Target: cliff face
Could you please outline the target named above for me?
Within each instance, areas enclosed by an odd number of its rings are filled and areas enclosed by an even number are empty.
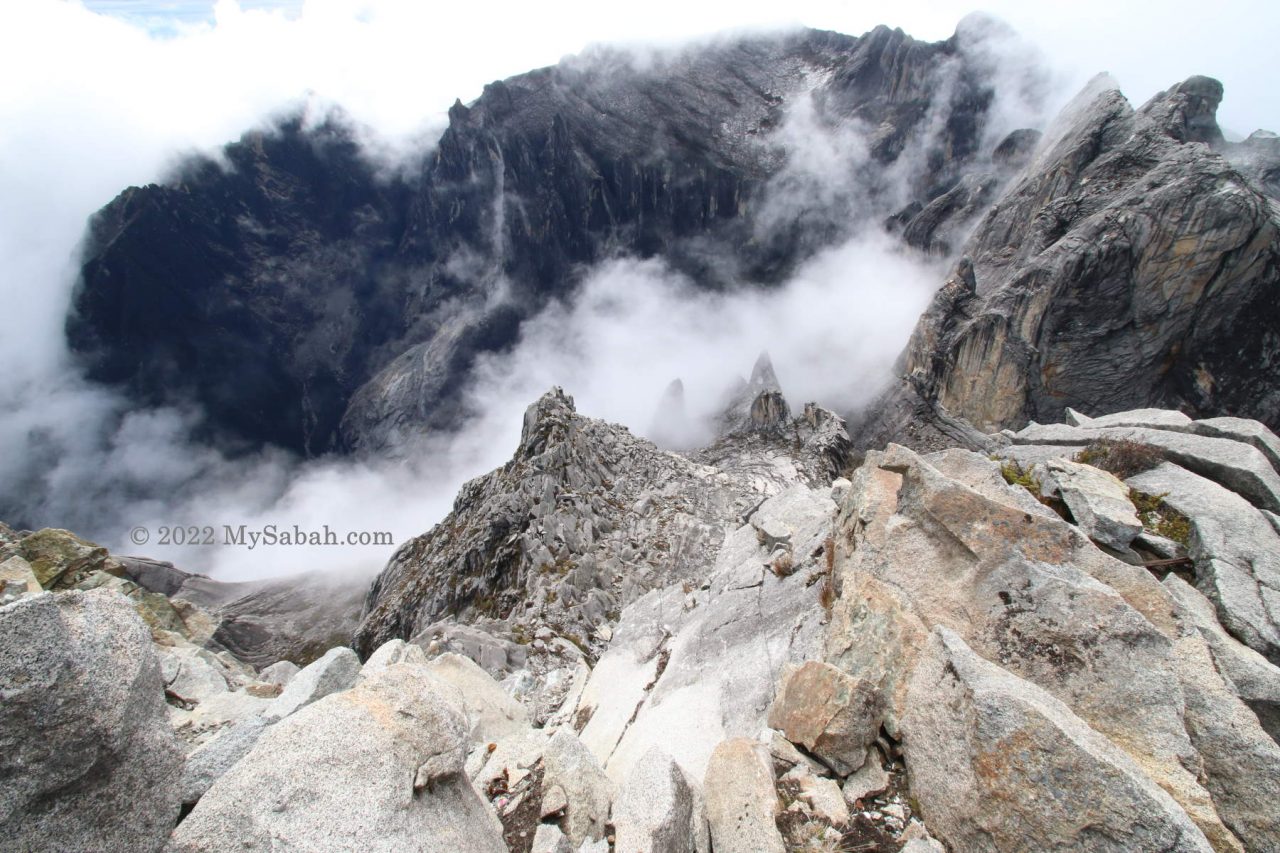
[[[523,320],[557,296],[571,293],[585,266],[617,253],[663,257],[705,288],[736,278],[768,285],[862,217],[886,215],[905,201],[876,178],[907,154],[912,163],[904,225],[950,190],[981,155],[992,95],[987,59],[972,47],[980,32],[929,45],[881,27],[860,38],[815,31],[742,39],[644,60],[604,52],[488,85],[477,102],[452,108],[448,128],[410,180],[379,179],[338,119],[311,129],[297,119],[226,146],[224,165],[196,160],[165,185],[128,189],[95,217],[67,334],[92,378],[124,385],[145,403],[193,399],[203,405],[214,427],[251,442],[276,443],[305,453],[384,447],[406,433],[456,424],[465,377],[475,354],[509,347]],[[858,203],[779,216],[766,202],[784,192],[789,150],[778,129],[801,100],[818,128],[855,123],[868,129],[868,160],[850,180],[864,188]],[[953,209],[934,207],[911,231],[923,243]]]
[[[922,408],[937,407],[984,430],[1059,420],[1067,406],[1098,413],[1148,406],[1179,408],[1195,415],[1240,414],[1274,425],[1280,422],[1280,396],[1272,378],[1280,351],[1277,323],[1280,318],[1280,218],[1268,174],[1274,171],[1275,153],[1263,136],[1238,145],[1225,144],[1213,116],[1223,92],[1218,81],[1193,76],[1135,111],[1117,90],[1100,80],[1067,109],[1037,158],[989,211],[963,249],[963,259],[918,325],[903,360],[904,379],[862,431],[868,446],[903,431],[905,411],[929,421]]]

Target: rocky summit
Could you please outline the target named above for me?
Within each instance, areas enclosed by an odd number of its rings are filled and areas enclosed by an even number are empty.
[[[528,405],[510,461],[464,485],[442,521],[401,543],[372,582],[312,575],[233,584],[102,547],[66,529],[0,530],[0,850],[622,853],[744,853],[1050,851],[1271,853],[1280,839],[1280,349],[1280,147],[1267,132],[1228,142],[1215,120],[1221,84],[1192,76],[1136,108],[1105,78],[1096,79],[1046,128],[1003,128],[991,22],[968,21],[950,41],[927,45],[883,27],[858,38],[814,31],[738,38],[648,58],[604,50],[488,86],[477,101],[451,109],[448,128],[411,178],[386,176],[367,161],[344,122],[287,120],[228,146],[221,161],[187,161],[166,183],[127,190],[94,218],[68,332],[90,378],[118,384],[141,403],[200,403],[213,435],[306,453],[414,451],[411,436],[466,424],[466,386],[477,357],[512,347],[527,320],[574,293],[589,263],[621,255],[662,258],[704,294],[742,281],[767,292],[817,252],[869,223],[892,234],[894,250],[949,269],[889,377],[847,376],[875,401],[855,413],[790,396],[767,353],[717,401],[696,400],[677,378],[657,403],[650,440],[579,410],[569,389],[554,386]],[[797,181],[778,130],[796,118],[862,128],[854,194],[832,199]],[[691,410],[712,411],[713,439],[692,448]],[[778,219],[779,197],[810,199]]]
[[[1280,845],[1280,630],[1275,619],[1280,543],[1280,438],[1256,421],[1141,409],[987,434],[988,454],[957,447],[921,453],[895,443],[856,459],[842,420],[816,405],[762,426],[735,400],[723,420],[737,426],[699,452],[666,452],[619,426],[578,415],[571,397],[557,387],[529,407],[512,461],[467,485],[442,523],[401,547],[369,590],[357,620],[335,594],[326,609],[305,579],[235,590],[163,564],[115,556],[64,531],[5,531],[0,676],[7,782],[0,824],[28,848],[208,851],[276,846],[307,850],[542,851],[1108,850],[1268,851]],[[786,397],[763,358],[750,413]],[[264,629],[252,648],[238,628],[251,615]],[[345,638],[320,655],[325,635]]]

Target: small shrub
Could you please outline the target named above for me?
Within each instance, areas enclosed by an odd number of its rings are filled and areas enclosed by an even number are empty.
[[[1038,499],[1041,495],[1042,483],[1031,475],[1030,471],[1021,467],[1016,461],[1006,461],[1001,466],[1001,474],[1008,484],[1021,486]]]
[[[1123,480],[1154,468],[1164,461],[1163,453],[1157,448],[1136,441],[1100,439],[1088,445],[1074,457],[1074,461],[1108,471]]]
[[[1145,529],[1150,532],[1176,542],[1185,548],[1189,547],[1191,535],[1191,527],[1190,520],[1180,512],[1167,504],[1164,499],[1168,493],[1153,495],[1130,488],[1129,496]]]
[[[794,573],[795,569],[794,560],[790,551],[784,551],[777,556],[772,562],[771,567],[772,572],[779,578],[784,578],[789,576]]]

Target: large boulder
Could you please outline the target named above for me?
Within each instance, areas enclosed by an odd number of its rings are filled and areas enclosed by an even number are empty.
[[[930,829],[957,851],[998,851],[1079,849],[1105,851],[1153,850],[1207,853],[1212,847],[1185,812],[1124,753],[1048,693],[981,658],[956,634],[941,626],[934,630],[910,681],[908,709],[903,721],[905,755],[912,788]]]
[[[1065,459],[1051,459],[1035,470],[1040,476],[1042,496],[1057,497],[1064,502],[1078,526],[1094,541],[1118,551],[1124,552],[1136,536],[1142,532],[1143,526],[1129,497],[1127,486],[1113,474],[1090,466]]]
[[[35,595],[0,608],[0,806],[0,846],[14,850],[159,850],[179,815],[178,778],[183,757],[168,721],[159,667],[147,628],[127,601],[112,591]]]
[[[504,853],[501,827],[462,771],[468,737],[465,711],[456,692],[414,667],[395,664],[349,691],[323,697],[267,729],[245,756],[213,784],[174,833],[170,851],[218,851],[259,847],[331,851],[468,851]]]
[[[60,588],[76,584],[93,572],[105,569],[119,574],[123,569],[110,557],[106,548],[84,539],[66,530],[54,528],[45,528],[25,536],[17,543],[16,550],[31,566],[39,583],[46,589]]]
[[[519,735],[529,728],[528,714],[524,707],[507,693],[493,678],[470,659],[452,652],[437,656],[426,663],[426,670],[434,677],[457,688],[463,697],[467,708],[473,741],[492,742]]]

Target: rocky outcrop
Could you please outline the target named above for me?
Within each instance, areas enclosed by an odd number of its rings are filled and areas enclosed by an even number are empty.
[[[933,632],[912,677],[903,728],[912,784],[930,826],[954,847],[965,851],[1051,849],[1209,851],[1213,849],[1179,806],[1124,753],[1074,715],[1064,703],[974,653],[959,636],[940,626]]]
[[[17,850],[160,850],[179,814],[178,779],[183,757],[167,719],[160,670],[146,626],[124,598],[111,591],[36,594],[0,608],[0,804],[0,827],[6,848]]]
[[[655,748],[640,759],[633,768],[614,803],[612,819],[616,829],[615,850],[641,850],[653,853],[709,853],[709,840],[704,807],[695,787],[682,770],[667,754]]]
[[[988,22],[969,21],[948,41],[929,45],[882,26],[859,38],[811,30],[748,36],[646,58],[605,49],[489,85],[475,102],[450,109],[448,129],[402,180],[379,173],[356,146],[357,133],[338,115],[314,125],[297,116],[245,135],[214,158],[190,159],[163,183],[127,189],[93,218],[67,335],[92,378],[123,386],[147,404],[195,399],[215,426],[241,439],[316,454],[336,448],[374,450],[459,422],[467,373],[476,356],[511,346],[524,320],[573,289],[587,266],[622,251],[639,257],[662,256],[700,287],[718,287],[737,279],[771,284],[860,221],[876,221],[909,200],[922,208],[950,192],[971,164],[984,163],[995,81]],[[829,175],[810,176],[794,139],[866,127],[866,155],[846,167],[858,191],[831,193]],[[976,210],[948,201],[928,217],[930,231]],[[794,109],[816,125],[783,132]],[[896,163],[910,181],[885,180],[885,170]],[[803,216],[789,215],[792,198],[802,198]]]
[[[348,645],[357,624],[367,583],[334,575],[304,574],[260,581],[226,582],[178,569],[171,564],[137,557],[118,557],[122,575],[147,591],[164,596],[176,607],[194,606],[205,612],[210,620],[210,637],[218,648],[227,650],[239,660],[261,669],[286,660],[298,665],[307,665],[335,646]]]
[[[499,655],[516,669],[528,665],[529,655],[549,646],[534,634],[544,629],[589,652],[601,643],[596,628],[615,618],[623,606],[649,590],[680,580],[699,583],[714,562],[727,524],[750,514],[763,499],[795,484],[829,482],[832,466],[843,457],[849,442],[839,417],[813,406],[790,429],[806,438],[797,449],[793,440],[755,435],[727,436],[706,452],[691,458],[660,450],[623,428],[577,415],[571,398],[556,388],[528,409],[520,445],[509,464],[464,486],[452,513],[431,531],[402,545],[370,590],[355,645],[364,655],[391,638],[432,640],[442,619],[480,624],[518,646]]]
[[[553,851],[868,849],[929,851],[1050,849],[1252,851],[1280,845],[1280,749],[1275,738],[1280,669],[1255,649],[1267,603],[1271,518],[1238,492],[1181,466],[1185,462],[1249,492],[1251,480],[1223,475],[1240,448],[1269,463],[1274,434],[1252,422],[1201,422],[1167,411],[1130,411],[989,437],[997,458],[957,448],[921,455],[896,444],[869,454],[850,478],[819,485],[803,472],[821,469],[823,456],[783,456],[770,435],[748,429],[718,440],[720,468],[659,450],[615,427],[579,417],[558,390],[531,406],[516,460],[483,480],[479,504],[464,489],[453,520],[473,524],[494,506],[589,505],[608,479],[628,515],[603,519],[625,529],[633,557],[673,535],[660,502],[700,495],[696,523],[722,528],[685,567],[595,624],[582,648],[560,633],[568,624],[526,606],[544,587],[509,590],[513,616],[495,619],[467,609],[373,650],[363,668],[351,648],[336,646],[300,671],[278,664],[258,674],[224,650],[139,621],[137,605],[117,592],[126,579],[97,570],[98,591],[20,592],[0,620],[20,617],[0,660],[22,658],[59,631],[21,621],[107,602],[131,624],[96,617],[70,633],[85,659],[111,658],[124,636],[134,672],[160,649],[157,678],[120,700],[132,716],[112,719],[118,730],[34,759],[34,781],[84,758],[130,795],[130,849],[156,849],[170,830],[172,851],[257,847]],[[59,714],[106,720],[103,708],[71,708],[61,701],[79,657],[50,668],[61,680],[6,673],[5,715],[40,707],[73,741]],[[528,540],[581,559],[609,537],[600,517],[587,526],[548,514]],[[1115,432],[1166,435],[1156,446],[1176,459],[1075,440]],[[133,570],[178,598],[190,582],[213,597],[219,587],[151,564]],[[3,753],[21,762],[45,741],[21,736]],[[113,832],[115,826],[97,801],[82,810]],[[136,731],[150,720],[169,753]],[[62,801],[82,783],[32,796]],[[180,776],[175,730],[190,752]],[[1122,482],[1096,466],[1133,467]],[[6,548],[27,535],[0,529]],[[6,732],[45,724],[31,715]],[[44,832],[43,810],[24,812]]]
[[[1274,426],[1280,423],[1280,398],[1271,377],[1275,356],[1276,288],[1280,282],[1280,222],[1265,189],[1213,149],[1222,142],[1213,115],[1223,90],[1216,81],[1193,76],[1135,111],[1107,79],[1096,80],[1067,108],[1041,144],[1041,152],[994,205],[960,252],[964,259],[917,326],[902,363],[903,380],[876,409],[858,438],[863,447],[910,437],[910,420],[938,421],[941,415],[962,418],[986,431],[1023,425],[1028,419],[1056,422],[1068,407],[1107,412],[1143,406],[1182,408],[1199,415],[1244,414]]]

